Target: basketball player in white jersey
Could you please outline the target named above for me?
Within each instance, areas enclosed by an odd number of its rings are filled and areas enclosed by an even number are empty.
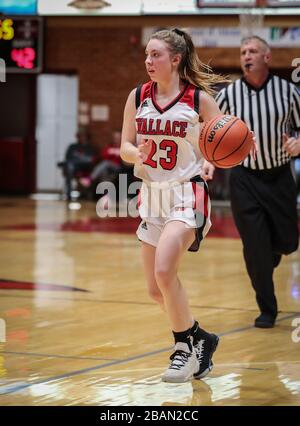
[[[180,260],[187,250],[197,251],[200,243],[210,227],[210,208],[206,180],[212,178],[214,167],[203,160],[197,144],[201,121],[207,121],[221,114],[219,109],[212,96],[211,86],[225,79],[208,72],[208,68],[199,60],[190,36],[179,29],[159,31],[152,36],[146,48],[146,68],[151,80],[130,93],[125,107],[121,148],[121,156],[124,161],[135,165],[135,175],[143,180],[139,209],[142,220],[137,232],[138,237],[141,241],[143,262],[150,296],[159,303],[168,316],[175,340],[175,349],[169,367],[162,376],[162,380],[169,382],[184,382],[194,378],[204,378],[212,368],[212,356],[218,344],[218,337],[201,329],[191,314],[186,293],[177,275]]]

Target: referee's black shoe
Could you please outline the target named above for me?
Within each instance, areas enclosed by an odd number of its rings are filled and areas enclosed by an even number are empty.
[[[260,315],[255,319],[254,326],[258,328],[273,328],[275,324],[276,317],[273,316],[269,314],[263,313]]]

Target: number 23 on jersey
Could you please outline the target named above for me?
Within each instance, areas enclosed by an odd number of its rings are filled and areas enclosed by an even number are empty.
[[[151,150],[147,159],[144,164],[149,166],[153,168],[157,168],[159,163],[161,167],[165,170],[172,170],[176,166],[177,160],[178,147],[176,143],[172,140],[164,139],[157,144],[151,138]],[[160,155],[156,161],[153,158],[157,152],[157,148],[161,151],[166,151],[166,157],[160,157]]]

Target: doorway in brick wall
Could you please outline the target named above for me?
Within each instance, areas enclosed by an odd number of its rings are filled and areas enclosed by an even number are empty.
[[[66,150],[68,146],[76,140],[76,134],[78,126],[78,95],[79,83],[77,75],[70,75],[42,74],[38,77],[37,86],[37,125],[36,129],[37,151],[37,186],[37,192],[50,191],[61,192],[64,184],[61,169],[57,168],[57,163],[64,160]]]

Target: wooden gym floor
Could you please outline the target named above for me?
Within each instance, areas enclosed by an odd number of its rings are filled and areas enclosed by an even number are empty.
[[[203,380],[176,385],[161,383],[160,376],[167,366],[172,344],[168,323],[163,313],[148,297],[145,286],[138,243],[134,233],[138,221],[133,219],[97,219],[94,203],[84,203],[79,210],[70,210],[67,203],[60,201],[36,201],[19,198],[0,198],[0,341],[0,405],[165,405],[300,405],[300,306],[300,251],[285,257],[275,274],[276,288],[280,311],[276,328],[267,330],[253,328],[253,321],[258,313],[252,289],[245,271],[241,243],[236,234],[229,211],[214,207],[214,227],[198,254],[187,253],[182,264],[180,275],[188,291],[194,315],[203,327],[220,335],[220,344],[214,358],[214,370]]]

